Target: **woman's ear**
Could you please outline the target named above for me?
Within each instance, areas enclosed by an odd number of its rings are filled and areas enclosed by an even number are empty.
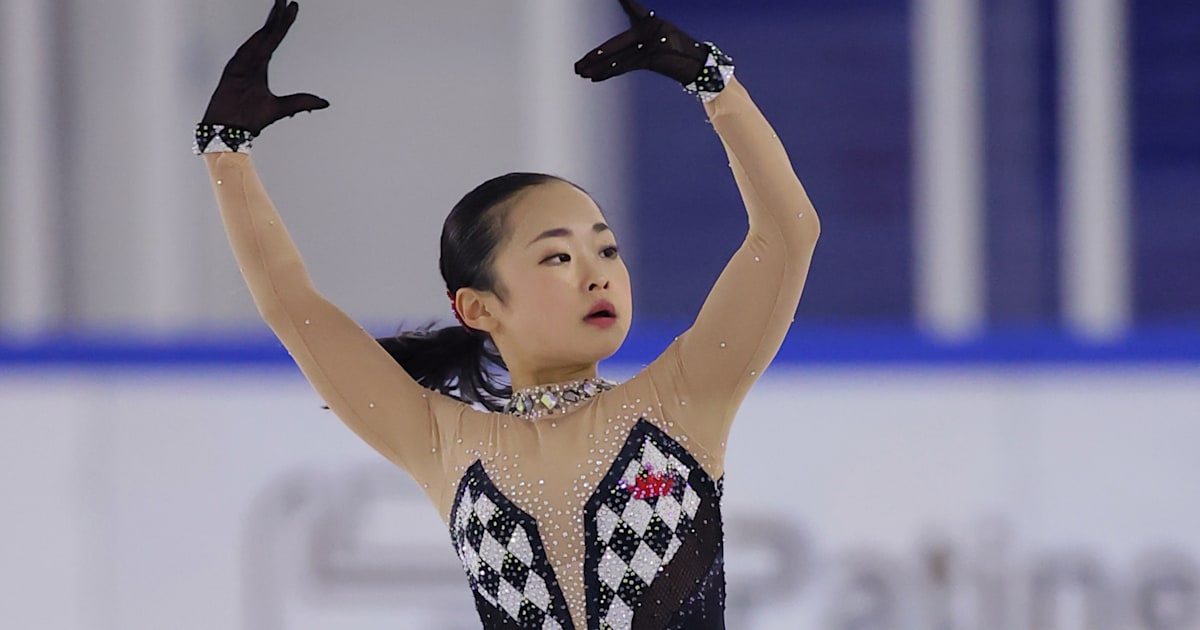
[[[498,326],[498,322],[488,305],[494,298],[490,292],[483,292],[470,288],[464,288],[457,291],[455,304],[460,316],[468,326],[474,329],[493,333]]]

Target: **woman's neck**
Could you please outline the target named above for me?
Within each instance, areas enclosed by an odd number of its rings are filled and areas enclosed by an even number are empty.
[[[554,384],[560,384],[597,377],[597,364],[590,365],[574,368],[562,368],[533,371],[520,371],[510,372],[513,391],[518,391],[523,389]]]

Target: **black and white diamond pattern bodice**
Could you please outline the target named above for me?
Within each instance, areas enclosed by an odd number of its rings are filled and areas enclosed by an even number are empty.
[[[513,628],[547,630],[563,630],[572,626],[562,592],[546,555],[536,521],[502,495],[486,474],[480,462],[469,468],[460,485],[454,506],[450,530],[453,543],[465,570],[476,601],[477,609],[487,628]]]
[[[643,418],[635,423],[611,465],[584,505],[581,517],[584,533],[581,558],[588,630],[704,630],[724,628],[723,540],[720,509],[721,483],[713,480],[683,446]],[[461,479],[450,515],[451,540],[465,570],[485,628],[576,629],[563,592],[547,554],[537,520],[503,495],[479,461]]]
[[[684,448],[644,419],[635,426],[614,465],[585,507],[586,546],[585,575],[587,582],[589,628],[667,628],[694,629],[723,628],[724,590],[721,517],[719,509],[720,489]]]

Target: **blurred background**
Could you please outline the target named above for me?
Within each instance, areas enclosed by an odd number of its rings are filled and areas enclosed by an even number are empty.
[[[779,133],[822,219],[823,233],[794,326],[776,361],[744,402],[729,445],[726,509],[730,628],[866,630],[1200,630],[1200,3],[1189,0],[658,0],[649,7],[735,56],[740,78]],[[191,133],[230,54],[265,18],[270,1],[0,0],[0,628],[135,630],[147,629],[478,628],[468,588],[443,526],[417,487],[330,416],[257,315],[230,254],[203,164],[190,153]],[[430,319],[451,323],[437,266],[437,239],[448,208],[477,183],[510,170],[540,170],[568,177],[592,192],[614,227],[633,278],[637,316],[625,348],[600,368],[605,376],[628,379],[690,324],[712,283],[745,234],[746,214],[704,110],[663,77],[634,75],[595,85],[572,75],[576,58],[626,26],[615,1],[543,0],[408,2],[309,0],[271,67],[275,92],[313,91],[333,107],[272,125],[253,146],[259,170],[321,291],[379,336]]]

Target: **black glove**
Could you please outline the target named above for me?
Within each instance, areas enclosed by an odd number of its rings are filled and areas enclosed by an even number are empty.
[[[264,25],[241,45],[227,64],[202,120],[196,131],[198,149],[203,152],[214,137],[218,137],[233,151],[260,133],[266,127],[282,118],[293,116],[297,113],[329,107],[328,101],[306,92],[280,97],[270,91],[267,77],[269,60],[297,18],[298,3],[276,0]]]
[[[631,28],[607,41],[575,63],[575,73],[596,83],[637,69],[647,69],[671,78],[684,85],[687,91],[700,96],[702,100],[709,100],[723,89],[733,70],[732,60],[711,43],[699,42],[645,8],[635,0],[620,0],[621,6],[630,18]]]

